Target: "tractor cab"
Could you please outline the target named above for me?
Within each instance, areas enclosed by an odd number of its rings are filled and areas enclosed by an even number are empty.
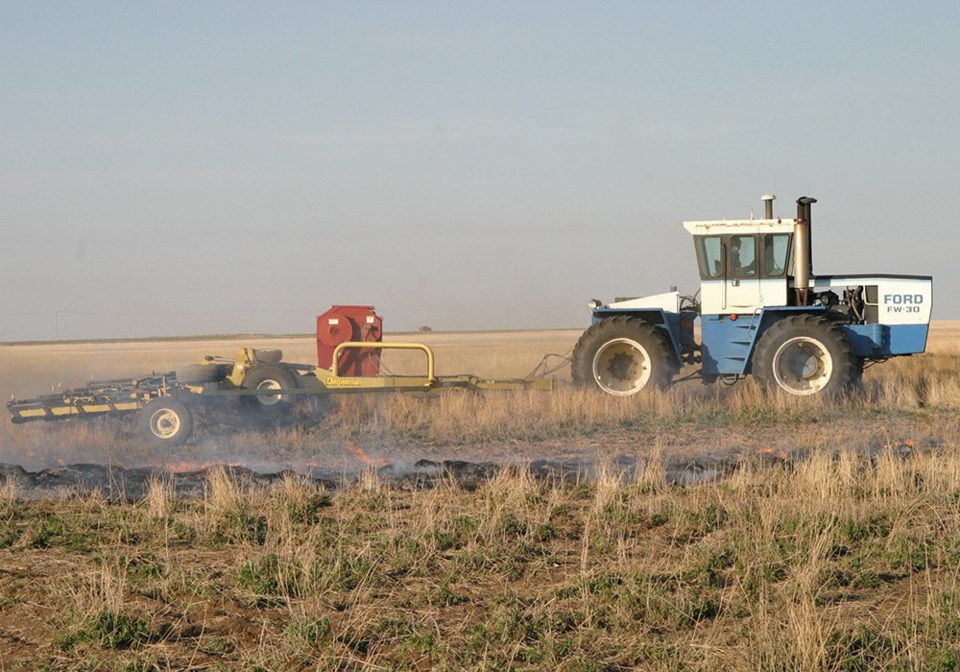
[[[739,314],[751,314],[764,307],[788,305],[788,279],[792,274],[792,248],[794,233],[794,220],[763,219],[738,221],[705,221],[685,222],[684,227],[693,235],[701,281],[701,308],[704,315]]]
[[[785,220],[773,217],[773,194],[762,197],[765,207],[764,219],[701,221],[684,222],[684,228],[693,235],[701,280],[701,308],[704,315],[751,314],[765,307],[786,306],[790,301],[789,282],[792,278],[795,265],[793,251],[794,234],[799,231],[804,243],[809,241],[808,229],[803,228],[803,224],[809,221],[809,207],[816,199],[804,199],[798,214],[798,220]],[[805,254],[800,264],[808,265],[809,254]]]

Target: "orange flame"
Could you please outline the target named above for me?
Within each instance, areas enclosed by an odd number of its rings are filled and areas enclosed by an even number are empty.
[[[360,446],[348,441],[345,446],[346,450],[353,455],[366,466],[371,467],[378,468],[386,466],[388,463],[381,458],[371,458]]]
[[[758,449],[761,454],[777,458],[781,460],[786,460],[787,456],[786,452],[782,450],[778,451],[776,449],[769,447]]]

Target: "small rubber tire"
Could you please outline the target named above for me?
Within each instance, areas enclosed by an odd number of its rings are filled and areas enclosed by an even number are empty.
[[[154,399],[147,403],[139,412],[137,430],[147,443],[153,447],[174,447],[182,445],[188,441],[193,431],[193,416],[189,409],[181,402],[173,397],[166,396]]]
[[[640,318],[624,316],[603,319],[586,330],[574,348],[571,365],[571,371],[574,384],[583,387],[594,387],[614,396],[630,396],[649,389],[663,389],[669,386],[678,370],[678,363],[667,342],[656,328]]]
[[[213,383],[220,382],[226,379],[232,369],[232,365],[226,364],[195,364],[176,371],[176,379],[178,383],[191,384]]]
[[[258,364],[247,371],[242,383],[242,387],[248,389],[292,389],[297,387],[294,375],[284,368],[274,364]],[[289,395],[278,394],[274,395],[251,395],[242,397],[243,401],[251,407],[270,413],[280,413],[288,411],[291,405]]]
[[[806,313],[786,317],[778,321],[763,333],[751,359],[752,370],[758,381],[768,389],[777,390],[796,396],[810,396],[820,394],[830,397],[847,392],[857,378],[857,365],[849,343],[840,329],[835,324],[820,316]]]
[[[267,348],[263,349],[253,349],[253,357],[259,362],[264,363],[276,364],[281,362],[283,358],[283,353],[281,349]]]

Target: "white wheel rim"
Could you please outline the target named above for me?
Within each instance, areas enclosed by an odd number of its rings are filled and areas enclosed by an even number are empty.
[[[181,420],[179,414],[170,409],[158,409],[151,414],[150,421],[150,429],[154,436],[160,439],[168,440],[173,438],[180,432],[181,426]]]
[[[779,387],[791,394],[802,396],[815,394],[823,390],[831,380],[834,368],[832,356],[821,342],[813,338],[800,336],[788,340],[779,347],[773,356],[773,375]]]
[[[278,395],[259,395],[256,397],[260,403],[266,406],[272,406],[278,403],[282,400],[282,395],[276,394]],[[256,389],[261,390],[278,390],[282,389],[282,385],[277,380],[267,379],[258,384]]]
[[[652,373],[651,359],[646,349],[636,341],[626,338],[618,338],[609,341],[599,348],[593,359],[592,371],[595,382],[604,392],[618,396],[628,396],[636,393],[643,389],[649,381]]]

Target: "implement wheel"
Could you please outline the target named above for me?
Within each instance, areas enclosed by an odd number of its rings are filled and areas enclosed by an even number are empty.
[[[138,425],[138,432],[152,447],[174,447],[182,445],[191,437],[193,429],[193,418],[191,412],[183,403],[172,397],[161,397],[151,401],[139,412]]]
[[[282,367],[272,364],[255,365],[246,374],[242,383],[242,388],[262,390],[270,390],[291,389],[297,387],[294,375]],[[242,396],[244,403],[253,408],[273,414],[281,414],[289,410],[291,400],[289,395],[277,394]]]
[[[601,320],[593,325],[582,335],[574,349],[571,367],[574,384],[581,386],[593,386],[609,394],[617,396],[629,396],[646,389],[662,389],[669,385],[677,370],[677,364],[665,340],[657,329],[639,318],[621,316]]]
[[[176,371],[176,378],[178,383],[191,384],[199,384],[213,382],[221,382],[227,377],[232,369],[232,365],[224,364],[195,364]]]
[[[258,362],[275,364],[281,362],[283,358],[282,350],[273,348],[266,349],[254,349],[253,354],[254,357]]]
[[[778,389],[791,395],[808,396],[819,394],[831,396],[847,390],[856,382],[858,369],[849,344],[840,329],[823,317],[809,314],[801,314],[783,318],[771,327],[763,334],[752,358],[752,369],[759,382],[772,389]]]

